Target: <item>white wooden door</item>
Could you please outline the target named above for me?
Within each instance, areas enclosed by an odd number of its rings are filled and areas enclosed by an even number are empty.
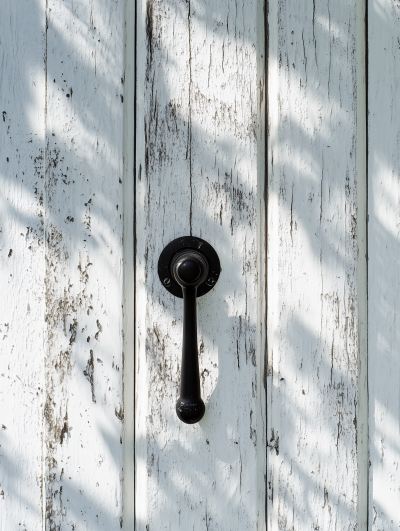
[[[399,104],[400,4],[394,0],[233,1],[157,0],[4,0],[0,7],[0,273],[0,531],[130,530],[144,531],[396,530],[400,524],[400,393],[397,337],[399,236]],[[223,271],[213,291],[198,300],[198,333],[201,389],[207,413],[197,425],[182,424],[174,412],[179,393],[182,333],[182,302],[166,291],[157,277],[157,262],[162,249],[174,238],[186,235],[202,237],[217,249]]]

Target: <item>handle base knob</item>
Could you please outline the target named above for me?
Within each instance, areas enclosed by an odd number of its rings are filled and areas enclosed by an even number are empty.
[[[205,411],[205,406],[203,400],[200,398],[179,398],[176,404],[176,412],[179,419],[183,422],[187,424],[193,424],[199,422],[203,418]]]

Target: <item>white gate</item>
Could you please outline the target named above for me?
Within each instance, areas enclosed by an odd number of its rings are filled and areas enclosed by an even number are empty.
[[[0,531],[133,530],[141,531],[182,530],[394,530],[400,527],[400,377],[398,312],[400,245],[400,110],[399,105],[400,3],[396,0],[235,1],[153,0],[5,0],[0,9],[0,136],[0,283]],[[197,302],[201,393],[206,404],[205,418],[193,426],[181,423],[175,413],[181,373],[182,302],[163,288],[156,269],[161,250],[173,239],[188,235],[204,238],[217,250],[223,268],[216,287]]]

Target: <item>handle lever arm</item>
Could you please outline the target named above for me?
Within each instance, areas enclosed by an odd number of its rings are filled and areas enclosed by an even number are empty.
[[[190,236],[186,236],[175,239],[166,246],[160,256],[158,264],[158,272],[160,280],[165,288],[176,297],[183,298],[183,330],[180,387],[180,395],[176,405],[176,412],[179,419],[184,423],[191,424],[198,422],[203,418],[205,411],[205,406],[201,396],[198,351],[197,328],[197,312],[196,303],[197,297],[202,296],[207,293],[215,286],[221,270],[218,255],[211,245],[201,238]]]
[[[198,353],[197,330],[197,311],[196,307],[197,287],[182,287],[183,295],[183,332],[181,373],[180,396],[176,405],[176,411],[179,418],[186,423],[193,423],[197,422],[203,417],[205,410],[205,405],[201,398]]]

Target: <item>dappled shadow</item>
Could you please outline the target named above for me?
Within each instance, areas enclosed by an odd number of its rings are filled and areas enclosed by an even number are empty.
[[[17,36],[3,42],[8,53],[2,52],[3,70],[10,73],[9,86],[3,85],[2,157],[1,177],[3,190],[2,205],[2,267],[10,276],[1,322],[7,324],[8,336],[2,345],[1,360],[4,378],[9,377],[11,390],[24,381],[24,391],[15,391],[1,397],[10,410],[2,409],[1,475],[2,529],[42,529],[44,518],[47,530],[66,529],[120,529],[122,514],[122,431],[123,409],[122,384],[122,113],[123,103],[124,3],[96,1],[85,3],[67,2],[59,3],[38,1],[26,3],[21,0],[8,7],[2,19]]]
[[[37,2],[23,2],[24,15],[21,19],[22,2],[4,2],[1,9],[0,82],[1,119],[0,124],[0,272],[2,301],[0,307],[0,529],[5,530],[42,530],[42,447],[43,359],[43,296],[44,290],[43,215],[42,211],[43,193],[44,119],[44,53],[45,49],[44,32],[45,20],[41,18]]]
[[[397,1],[390,3],[371,1],[369,7],[369,114],[369,187],[368,202],[369,224],[369,276],[368,280],[369,300],[369,387],[370,399],[369,422],[370,444],[370,495],[369,518],[371,528],[375,530],[395,530],[400,526],[398,503],[400,491],[400,396],[399,377],[400,373],[398,313],[399,309],[398,297],[400,244],[399,193],[400,172],[399,143],[400,133],[398,91],[398,66],[400,57],[399,40],[400,7]]]
[[[257,121],[255,1],[238,12],[234,2],[201,5],[168,2],[152,4],[147,16],[147,40],[143,34],[138,35],[139,51],[144,41],[147,47],[147,70],[138,77],[138,94],[145,93],[144,108],[138,108],[137,255],[138,311],[147,310],[139,329],[146,329],[146,344],[140,337],[137,364],[139,373],[137,413],[137,432],[148,444],[137,445],[136,454],[139,464],[137,482],[137,529],[225,529],[255,529],[257,524],[256,381],[256,233],[257,165],[256,125]],[[218,251],[223,271],[214,290],[198,300],[198,318],[202,391],[206,404],[206,416],[197,426],[186,426],[177,419],[174,409],[179,390],[182,301],[174,299],[162,286],[157,276],[157,261],[162,248],[174,238],[189,233],[206,239]],[[143,121],[146,136],[144,144],[139,137]]]
[[[280,74],[275,101],[279,126],[270,123],[268,167],[269,253],[268,296],[268,449],[263,448],[257,417],[257,363],[265,363],[256,347],[257,115],[255,3],[167,1],[149,2],[145,28],[139,24],[136,205],[137,270],[137,463],[144,470],[137,483],[137,529],[255,530],[257,519],[257,452],[268,451],[267,514],[270,529],[355,529],[357,524],[357,179],[355,163],[356,110],[355,13],[344,3],[279,4],[278,21],[279,61],[272,76]],[[123,7],[121,2],[49,2],[46,33],[44,4],[31,1],[25,45],[11,48],[20,61],[13,67],[2,57],[14,84],[23,79],[19,95],[11,91],[3,113],[2,203],[1,262],[4,278],[14,275],[6,287],[2,326],[1,376],[12,381],[0,391],[11,411],[2,411],[0,498],[2,529],[42,528],[42,485],[46,488],[46,529],[120,529],[121,522],[122,435],[122,193]],[[223,269],[217,287],[198,301],[201,380],[207,415],[197,426],[179,424],[174,409],[179,390],[182,303],[162,288],[157,275],[157,261],[162,248],[175,237],[190,233],[208,240],[218,251]],[[385,250],[398,248],[398,233],[376,220],[369,245],[377,251],[370,281],[370,304],[382,323],[391,315],[389,329],[371,337],[370,356],[382,355],[377,382],[391,375],[387,386],[397,390],[398,363],[390,354],[396,343],[396,272],[385,278]],[[385,451],[397,457],[400,450],[393,431],[371,445],[371,457],[376,463]],[[373,394],[376,405],[397,426],[399,405],[375,387]],[[374,500],[381,523],[388,524],[389,511],[382,500]],[[374,140],[375,154],[392,167],[383,147]],[[397,200],[391,203],[390,189],[386,201],[397,221]],[[44,481],[40,458],[43,442],[46,457]],[[33,396],[21,417],[20,410],[28,394]],[[15,391],[17,379],[24,381],[24,391]],[[371,409],[370,434],[375,430],[375,416]],[[11,27],[19,13],[10,7]],[[32,457],[28,475],[23,466]]]
[[[155,2],[147,19],[150,55],[144,84],[147,96],[144,116],[146,135],[137,211],[146,213],[146,224],[139,227],[138,257],[146,256],[146,268],[139,277],[148,292],[139,303],[147,306],[146,328],[151,339],[138,357],[147,360],[150,421],[142,421],[151,449],[145,456],[150,483],[144,520],[152,527],[178,528],[183,511],[187,528],[202,529],[209,515],[213,516],[206,529],[230,529],[240,518],[240,529],[255,529],[257,512],[256,453],[252,440],[257,430],[252,417],[256,409],[255,328],[256,288],[256,197],[255,136],[257,117],[255,77],[256,34],[238,43],[235,64],[224,63],[224,46],[234,45],[234,27],[221,13],[236,12],[229,1],[215,14],[211,5],[203,8],[167,2],[167,12],[173,24],[167,27],[162,5]],[[356,122],[354,97],[356,85],[354,54],[355,13],[343,4],[330,11],[328,5],[310,6],[305,19],[302,6],[280,6],[278,36],[280,49],[278,109],[279,129],[270,129],[269,205],[277,203],[276,218],[269,220],[269,240],[277,242],[268,259],[275,264],[268,277],[269,306],[275,315],[269,328],[270,375],[268,379],[269,513],[270,523],[281,528],[351,528],[357,525],[357,262],[357,209],[355,152]],[[200,424],[209,442],[206,446],[195,429],[180,426],[172,413],[179,382],[173,381],[178,369],[180,336],[176,329],[176,313],[182,309],[160,286],[156,273],[158,254],[169,241],[190,229],[218,248],[223,271],[215,290],[199,302],[199,325],[202,342],[201,369],[205,375],[204,395],[210,396],[205,419]],[[245,512],[239,505],[243,501],[238,462],[253,496]],[[211,470],[210,453],[218,472],[198,490],[198,479],[203,470]],[[255,5],[247,5],[243,28],[255,21]],[[207,510],[208,501],[218,499],[214,514]],[[231,476],[223,468],[228,462],[232,468]],[[199,524],[198,514],[205,515]]]
[[[270,22],[278,27],[272,34],[279,59],[270,65],[270,80],[278,79],[269,100],[271,120],[268,163],[269,167],[269,215],[268,332],[268,437],[271,448],[268,473],[268,520],[271,528],[294,529],[355,529],[357,525],[357,403],[358,399],[357,276],[357,218],[356,117],[355,6],[339,3],[321,2],[302,6],[291,3],[280,6]]]

